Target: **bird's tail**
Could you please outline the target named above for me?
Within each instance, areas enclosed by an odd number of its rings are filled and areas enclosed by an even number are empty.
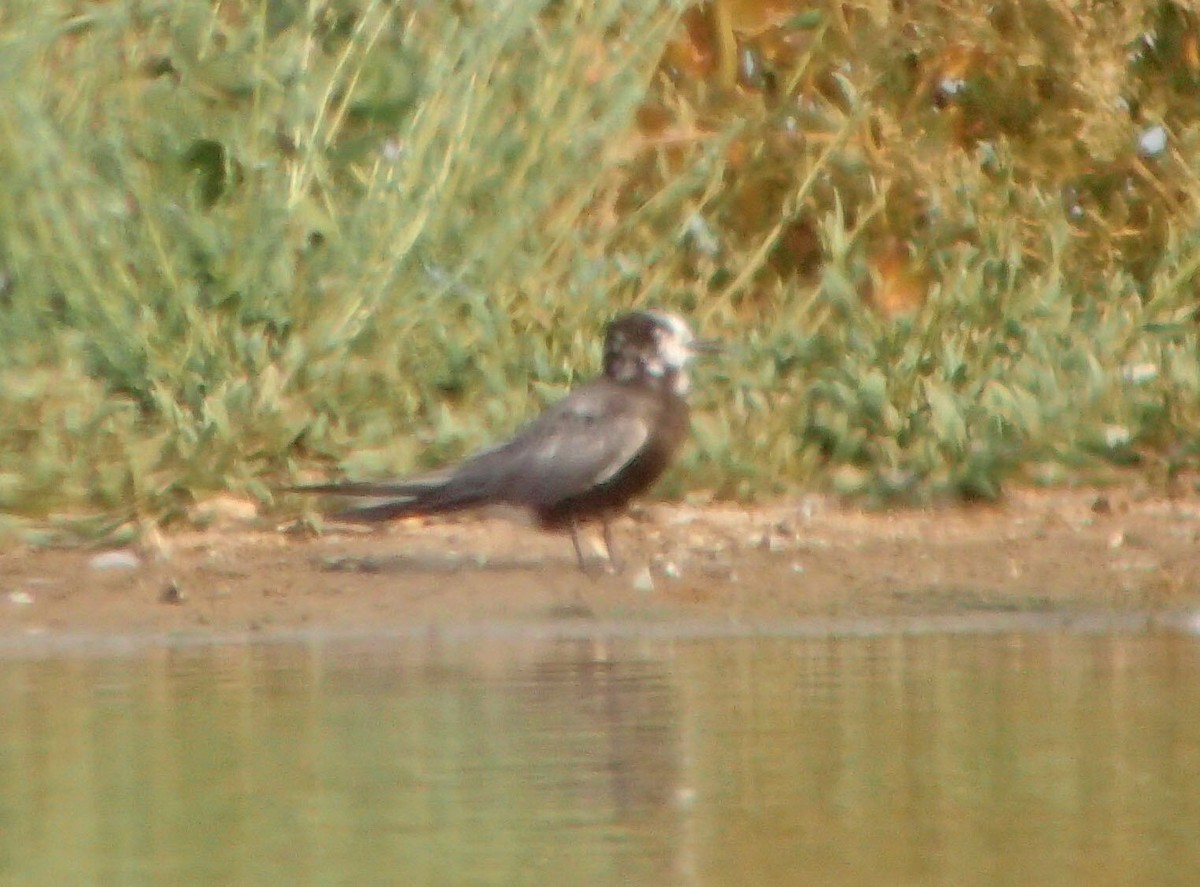
[[[432,513],[429,509],[421,507],[418,499],[395,499],[372,505],[356,506],[340,510],[329,515],[331,520],[354,523],[368,523],[381,522],[408,516],[415,516]]]
[[[432,475],[398,482],[339,482],[308,485],[287,488],[288,492],[316,493],[347,497],[375,498],[387,500],[378,503],[348,508],[329,514],[330,519],[347,522],[370,523],[406,517],[452,512],[478,504],[479,498],[462,490],[456,490],[451,482],[453,475]]]

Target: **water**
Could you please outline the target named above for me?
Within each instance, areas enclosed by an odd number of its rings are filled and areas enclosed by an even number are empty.
[[[477,636],[153,648],[126,654],[0,659],[0,884],[230,884],[1193,884],[1200,868],[1200,639],[1178,632],[1078,634],[1044,631],[965,635],[769,638],[569,638]]]

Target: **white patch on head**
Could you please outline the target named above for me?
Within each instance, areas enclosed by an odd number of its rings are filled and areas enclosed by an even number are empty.
[[[620,325],[608,330],[606,342],[606,372],[619,381],[627,382],[642,378],[666,380],[673,394],[684,395],[689,391],[690,383],[685,371],[687,363],[696,355],[695,338],[688,324],[675,314],[656,311],[634,312],[652,321],[651,330],[638,329],[638,340],[630,344]],[[651,342],[642,339],[646,332],[650,332]]]
[[[694,336],[687,324],[678,316],[664,312],[647,312],[660,323],[655,332],[657,341],[657,357],[655,369],[648,367],[652,374],[661,376],[667,369],[682,370],[694,354],[691,348]]]

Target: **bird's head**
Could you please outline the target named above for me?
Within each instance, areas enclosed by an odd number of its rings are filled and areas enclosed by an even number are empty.
[[[605,375],[619,382],[642,382],[666,386],[680,396],[688,391],[689,383],[686,368],[689,361],[698,355],[720,351],[720,345],[713,340],[697,339],[683,319],[667,312],[639,310],[620,314],[607,325],[605,338],[603,365]]]

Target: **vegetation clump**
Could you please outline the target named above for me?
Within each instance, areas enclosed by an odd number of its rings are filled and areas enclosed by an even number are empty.
[[[37,519],[60,513],[167,519],[224,489],[271,504],[274,486],[310,476],[399,474],[459,456],[509,431],[596,367],[598,330],[613,313],[634,304],[677,309],[734,346],[720,363],[699,370],[694,443],[666,486],[745,500],[803,487],[913,502],[940,495],[995,499],[1007,481],[1064,482],[1134,468],[1161,484],[1193,460],[1200,398],[1194,278],[1199,265],[1200,23],[1188,5],[1156,0],[1100,8],[1026,0],[884,3],[718,0],[700,6],[642,0],[405,4],[366,0],[49,0],[0,11],[0,480],[0,512]]]

